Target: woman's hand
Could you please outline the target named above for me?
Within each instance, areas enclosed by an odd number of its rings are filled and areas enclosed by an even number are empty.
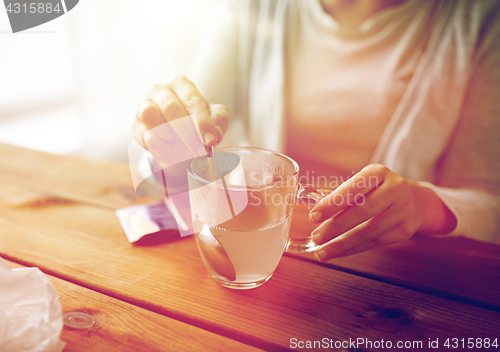
[[[195,126],[203,142],[207,146],[213,146],[220,142],[229,125],[230,116],[226,107],[221,104],[212,104],[206,101],[192,82],[182,75],[178,75],[164,84],[153,85],[147,96],[139,105],[134,126],[134,133],[136,140],[143,145],[143,137],[144,133],[166,123],[189,115],[194,117]]]
[[[456,218],[431,189],[409,182],[399,175],[382,165],[369,165],[363,169],[315,205],[310,213],[311,220],[316,223],[323,222],[312,233],[313,242],[320,245],[327,243],[315,253],[318,260],[323,262],[335,257],[346,256],[385,245],[404,241],[413,236],[416,232],[449,233],[456,225]]]

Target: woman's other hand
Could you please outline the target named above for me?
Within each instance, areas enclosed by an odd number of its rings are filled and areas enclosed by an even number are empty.
[[[364,168],[330,194],[317,203],[310,212],[310,219],[316,223],[322,223],[312,232],[313,240],[316,244],[325,245],[314,253],[318,260],[323,262],[335,257],[346,256],[385,245],[404,241],[413,236],[416,232],[437,233],[450,233],[456,225],[456,218],[431,189],[409,181],[382,165],[373,164]]]

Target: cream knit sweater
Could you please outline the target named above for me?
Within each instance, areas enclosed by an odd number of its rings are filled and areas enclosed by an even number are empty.
[[[371,163],[382,163],[409,180],[420,181],[435,192],[457,217],[458,223],[452,234],[493,242],[500,240],[500,2],[493,0],[421,0],[434,2],[432,32],[413,74],[371,158]],[[316,0],[239,0],[221,2],[196,62],[189,76],[208,100],[225,104],[232,114],[231,126],[223,141],[223,145],[250,145],[284,152],[286,138],[285,99],[287,50],[291,33],[298,14],[299,2]]]

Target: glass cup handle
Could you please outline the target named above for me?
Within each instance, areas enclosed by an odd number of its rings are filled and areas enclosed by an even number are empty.
[[[309,231],[298,231],[298,232],[291,236],[290,235],[287,251],[297,253],[312,252],[321,247],[313,242]],[[306,199],[311,200],[316,203],[326,196],[332,192],[331,190],[326,190],[318,188],[314,185],[310,184],[298,184],[297,199]]]
[[[326,190],[318,188],[314,185],[310,184],[304,184],[306,185],[299,184],[299,186],[297,198],[300,199],[309,199],[313,200],[317,203],[318,202],[323,198],[332,192],[332,190]]]

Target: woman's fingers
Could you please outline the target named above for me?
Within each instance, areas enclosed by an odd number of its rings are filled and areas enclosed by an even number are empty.
[[[136,118],[133,125],[134,138],[143,148],[148,149],[147,147],[147,143],[144,139],[144,133],[148,131],[147,127],[140,119]]]
[[[218,141],[222,139],[222,134],[215,126],[215,124],[210,116],[210,112],[208,108],[208,104],[193,83],[183,76],[176,76],[169,84],[169,86],[175,94],[178,100],[188,115],[192,115],[196,122],[197,126],[196,126],[205,145],[209,146],[213,146],[218,143]]]
[[[346,208],[325,221],[312,232],[312,238],[315,243],[319,245],[323,244],[339,236],[349,230],[359,225],[387,209],[393,203],[394,199],[393,192],[391,192],[389,187],[384,185],[374,190],[361,198],[354,204]]]
[[[136,119],[133,126],[134,135],[134,139],[145,149],[149,151],[153,155],[156,162],[160,164],[162,161],[169,154],[171,145],[176,145],[175,140],[173,144],[171,138],[176,138],[171,132],[169,136],[167,136],[171,139],[166,140],[162,135],[165,135],[164,131],[164,127],[169,127],[164,124],[154,128],[151,131],[140,119]]]
[[[380,214],[349,230],[326,244],[319,250],[315,254],[318,260],[323,262],[336,257],[345,256],[391,243],[398,242],[409,237],[402,235],[401,226],[405,225],[399,217],[387,216],[388,211]]]
[[[163,118],[164,122],[168,122],[173,120],[187,116],[188,114],[181,103],[176,95],[170,88],[168,85],[162,85],[158,84],[153,86],[148,95],[148,99],[154,103],[158,108]]]
[[[182,142],[191,145],[190,141],[185,139],[192,134],[186,132],[183,124],[167,123],[184,117],[189,116],[195,128],[203,142],[206,146],[213,146],[220,142],[229,125],[229,112],[222,104],[209,104],[203,97],[193,83],[183,76],[179,75],[170,80],[167,84],[153,86],[146,99],[139,104],[136,121],[134,125],[134,134],[137,141],[144,146],[149,144],[144,139],[154,139],[154,134],[159,136],[165,141],[175,141],[181,138]]]
[[[354,204],[361,203],[365,195],[377,188],[383,183],[385,178],[390,171],[386,166],[374,164],[364,168],[358,173],[342,184],[336,189],[317,203],[310,212],[310,218],[314,223],[319,223],[329,218],[335,214]]]
[[[229,112],[225,106],[221,104],[209,104],[210,111],[210,115],[212,120],[215,125],[215,127],[220,133],[220,139],[217,141],[220,143],[229,126],[230,120],[230,116]]]
[[[148,129],[152,129],[165,123],[166,122],[162,115],[161,111],[155,103],[149,99],[145,99],[139,104],[136,118],[142,122]]]
[[[135,139],[145,148],[144,142],[145,144],[144,137],[148,134],[144,134],[148,131],[151,131],[158,136],[167,141],[172,140],[173,136],[172,137],[173,130],[166,124],[166,120],[158,105],[162,100],[158,98],[159,93],[150,97],[156,100],[156,102],[149,99],[145,99],[139,104],[135,122],[133,127]]]
[[[335,257],[344,256],[375,248],[380,246],[405,240],[411,237],[419,227],[421,222],[416,211],[413,192],[409,184],[404,178],[381,165],[369,165],[322,200],[312,209],[310,216],[317,221],[325,221],[312,232],[313,241],[317,244],[323,245],[316,253],[318,260],[325,261]],[[314,217],[320,213],[320,217]],[[335,201],[334,197],[340,198]]]
[[[324,262],[336,257],[348,256],[365,251],[377,248],[386,245],[401,242],[412,236],[405,237],[401,236],[403,223],[399,223],[392,228],[364,242],[356,244],[332,241],[331,243],[326,245],[315,254],[317,260]]]

